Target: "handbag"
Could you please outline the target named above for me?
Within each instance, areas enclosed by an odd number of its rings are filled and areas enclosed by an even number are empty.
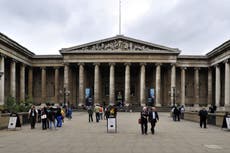
[[[141,124],[141,118],[138,119],[138,124]]]

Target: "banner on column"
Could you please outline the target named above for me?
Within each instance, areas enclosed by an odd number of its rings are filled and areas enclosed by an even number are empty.
[[[155,93],[154,88],[150,88],[149,92],[149,96],[148,101],[149,105],[152,106],[154,105]]]
[[[85,91],[85,95],[86,105],[88,106],[92,105],[92,101],[93,103],[91,96],[91,89],[90,88],[86,88]]]

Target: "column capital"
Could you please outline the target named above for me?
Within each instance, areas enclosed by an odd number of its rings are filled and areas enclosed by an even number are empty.
[[[43,68],[43,66],[39,68],[42,70],[46,70],[46,69],[45,65]]]
[[[109,63],[109,66],[113,66],[117,65],[113,62]]]
[[[82,62],[80,62],[79,61],[78,66],[84,66],[86,64]]]
[[[181,70],[187,70],[187,67],[180,67]]]
[[[125,67],[126,65],[131,66],[131,63],[129,62],[124,63]]]
[[[194,70],[200,70],[200,67],[194,67]]]
[[[17,60],[12,58],[11,61],[11,62],[18,63],[18,61]]]
[[[163,64],[161,63],[155,63],[155,66],[161,66]]]
[[[95,65],[100,66],[100,63],[98,62],[93,63],[94,66],[97,66]]]
[[[171,66],[176,66],[176,63],[170,63]]]
[[[0,57],[6,58],[6,55],[1,53],[0,52]]]
[[[52,68],[55,69],[55,70],[61,68],[59,66],[56,66]]]
[[[139,66],[146,66],[147,64],[143,62],[139,64],[141,65]]]
[[[224,63],[230,63],[230,59],[227,59],[222,62]]]
[[[220,66],[219,64],[215,64],[214,67],[216,68]]]
[[[63,63],[64,66],[69,66],[70,63],[66,62],[67,63]]]

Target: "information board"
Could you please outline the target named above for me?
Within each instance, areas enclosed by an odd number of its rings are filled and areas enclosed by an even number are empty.
[[[227,117],[226,120],[228,130],[229,128],[230,130],[230,117]]]
[[[107,132],[117,132],[116,118],[108,118],[107,121]]]
[[[16,125],[17,117],[10,117],[9,120],[8,129],[15,129],[16,127]]]

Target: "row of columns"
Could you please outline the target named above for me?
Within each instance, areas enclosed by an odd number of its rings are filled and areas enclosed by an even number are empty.
[[[109,77],[109,104],[114,106],[115,102],[115,63],[109,63],[110,68]],[[145,80],[145,68],[146,64],[141,62],[140,67],[141,65],[140,72],[140,102],[141,106],[144,106],[146,102],[145,91],[145,85],[146,87]],[[130,69],[131,63],[125,63],[125,99],[124,103],[127,105],[131,104],[130,103]],[[79,106],[83,105],[84,103],[84,63],[79,63]],[[99,97],[100,93],[99,92],[99,81],[100,63],[95,63],[94,66],[94,103],[99,103]],[[156,104],[157,106],[161,106],[160,99],[161,73],[161,64],[157,64],[156,73]],[[65,84],[67,89],[68,89],[68,69],[69,69],[66,64],[64,72],[64,80],[67,81]],[[175,72],[172,75],[174,79],[175,79]],[[175,86],[175,80],[174,80],[172,79],[173,83],[174,82],[173,86]],[[175,71],[175,66],[174,66],[173,70]]]
[[[229,59],[224,62],[225,66],[225,94],[224,101],[226,106],[230,106],[230,74]],[[215,69],[215,105],[218,106],[220,105],[221,95],[221,83],[220,66],[216,64]],[[115,63],[110,63],[110,74],[109,103],[114,105],[115,101]],[[161,106],[161,64],[157,63],[156,66],[156,93],[155,97],[156,101],[156,106]],[[12,59],[10,66],[10,94],[12,97],[16,97],[16,61]],[[79,105],[84,105],[84,63],[79,63]],[[125,63],[125,104],[130,105],[130,63]],[[99,88],[99,81],[100,67],[100,63],[95,63],[94,76],[94,99],[95,103],[99,103],[99,95],[100,97]],[[143,107],[145,104],[145,63],[141,63],[140,74],[140,103]],[[20,68],[20,100],[23,101],[25,100],[25,65],[21,63]],[[194,79],[194,90],[196,101],[195,99],[195,104],[199,104],[199,68],[195,68]],[[181,104],[185,106],[185,78],[186,68],[181,67]],[[41,82],[42,90],[42,100],[46,100],[46,68],[42,66],[41,70],[41,74],[42,84]],[[212,103],[212,79],[212,70],[210,67],[208,70],[208,104],[211,105]],[[28,93],[29,97],[32,97],[33,87],[33,69],[29,67],[28,78]],[[64,88],[69,91],[69,65],[65,63],[64,68]],[[58,66],[55,70],[55,100],[58,101],[58,95],[59,73],[59,69]],[[175,64],[172,64],[171,71],[171,89],[176,86],[176,68]],[[4,68],[5,66],[5,57],[0,55],[0,71],[5,72]],[[0,105],[4,104],[4,89],[5,88],[0,88]],[[0,82],[0,86],[4,87],[4,83],[5,77],[3,73]],[[173,104],[173,96],[171,95],[171,104]],[[67,97],[66,101],[68,101],[68,95]],[[171,90],[171,94],[174,92]]]
[[[230,106],[230,67],[229,60],[227,60],[224,62],[225,66],[225,74],[224,95],[224,106]],[[220,106],[221,96],[221,76],[220,65],[216,65],[215,68],[215,104],[217,107]],[[195,102],[195,106],[199,105],[199,83],[200,85],[199,78],[199,68],[195,68],[194,79],[194,85]],[[210,68],[208,68],[208,93],[207,104],[210,105],[212,104],[212,95],[213,93],[212,88],[213,90],[212,83],[213,82],[212,75],[212,69]],[[181,104],[184,105],[185,105],[185,72],[186,68],[182,66],[181,71]]]

